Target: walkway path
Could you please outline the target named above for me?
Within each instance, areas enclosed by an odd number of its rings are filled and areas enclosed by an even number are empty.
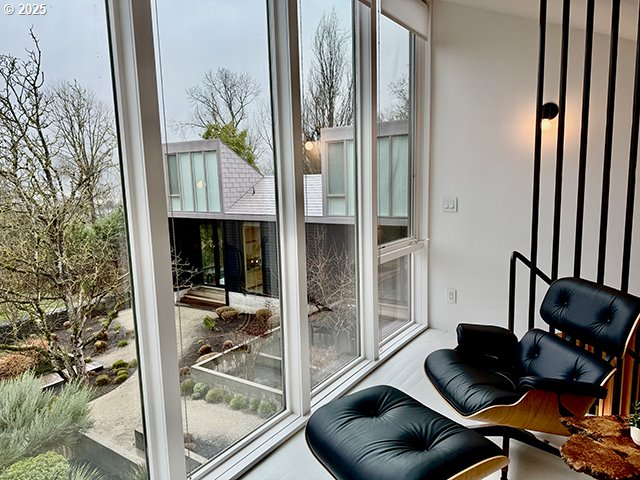
[[[134,453],[135,449],[134,429],[142,429],[138,370],[122,384],[110,392],[91,402],[92,416],[94,423],[93,432]],[[212,444],[219,445],[230,445],[257,428],[264,422],[262,418],[244,411],[235,411],[223,404],[209,404],[202,400],[183,399],[182,407],[183,425],[186,411],[186,416],[190,433],[197,439],[203,439]],[[176,324],[180,318],[182,326],[182,341],[185,347],[193,344],[202,334],[202,318],[210,312],[186,307],[180,307],[180,313],[176,307]],[[117,360],[121,359],[128,362],[136,358],[135,340],[132,338],[128,345],[94,357],[93,362],[103,364],[107,369]],[[115,320],[122,328],[132,332],[134,324],[132,310],[121,311]]]

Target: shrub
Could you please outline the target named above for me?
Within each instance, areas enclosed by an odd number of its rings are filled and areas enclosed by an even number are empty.
[[[274,402],[266,400],[262,400],[258,408],[258,413],[260,417],[264,418],[268,418],[272,416],[277,412],[278,408]]]
[[[96,351],[97,352],[101,352],[107,349],[107,344],[106,342],[102,340],[99,340],[94,343],[94,347]]]
[[[130,467],[125,471],[124,475],[123,480],[148,480],[149,477],[148,470],[145,464],[140,465],[135,465]]]
[[[87,465],[72,465],[70,469],[68,480],[106,480],[106,478],[102,475],[98,469],[91,467]]]
[[[70,470],[69,462],[61,455],[52,451],[51,451],[32,457],[28,457],[13,464],[0,475],[0,480],[69,480]]]
[[[232,308],[231,309],[226,311],[221,314],[221,317],[224,322],[229,323],[237,319],[237,318],[239,314],[237,310]]]
[[[56,394],[48,390],[43,391],[40,381],[31,374],[25,374],[17,379],[0,382],[0,417],[3,423],[0,438],[0,472],[26,455],[35,455],[53,448],[59,448],[68,446],[78,439],[78,433],[86,430],[91,427],[88,403],[92,395],[92,390],[74,382],[68,383]]]
[[[254,398],[250,400],[249,405],[249,410],[252,412],[257,413],[261,400],[258,398]]]
[[[119,332],[121,330],[122,326],[121,324],[115,324],[113,327],[113,328],[115,332]]]
[[[212,352],[212,348],[211,345],[206,344],[201,346],[200,347],[198,350],[198,355],[201,356],[205,355]]]
[[[28,350],[22,352],[8,353],[0,357],[0,379],[10,379],[15,378],[30,370],[34,370],[39,373],[48,373],[53,370],[50,362],[35,350]],[[36,346],[42,348],[47,348],[47,341],[40,339],[30,339],[20,344],[23,346]]]
[[[225,340],[222,347],[224,352],[225,351],[228,350],[234,347],[234,345],[232,341],[231,340]]]
[[[270,309],[266,308],[260,308],[262,309],[258,309],[255,313],[256,316],[259,321],[264,321],[266,322],[273,314],[273,313]]]
[[[222,403],[225,399],[225,393],[223,389],[219,388],[211,388],[207,393],[204,400],[208,403]]]
[[[110,378],[107,374],[104,374],[97,376],[95,380],[95,385],[98,386],[104,386],[109,384],[110,382]]]
[[[215,311],[219,318],[220,317],[221,317],[224,312],[232,310],[236,310],[232,307],[228,306],[224,306],[216,309]]]
[[[133,359],[128,363],[128,367],[132,369],[137,368],[138,364],[138,363],[137,359]]]
[[[193,393],[194,385],[195,387],[195,382],[192,378],[187,378],[181,382],[180,387],[182,396],[189,396]]]
[[[240,410],[245,409],[248,407],[248,403],[246,398],[243,395],[237,394],[231,400],[229,404],[232,410]]]
[[[196,383],[193,388],[192,397],[192,398],[196,400],[204,398],[209,389],[209,385],[199,382],[201,383]]]
[[[125,339],[123,339],[118,342],[118,347],[122,348],[128,345],[128,341]]]
[[[179,373],[180,377],[187,377],[191,374],[191,370],[190,367],[186,366],[185,367],[181,367],[179,370]]]
[[[217,320],[209,316],[205,316],[203,320],[203,325],[206,330],[210,331],[214,331],[217,327]]]
[[[119,374],[114,378],[113,383],[116,384],[120,384],[127,380],[129,376],[128,377],[128,372],[124,371],[126,372]]]
[[[268,319],[267,323],[270,329],[272,329],[280,325],[280,315],[278,314],[274,314]]]
[[[25,354],[9,353],[0,358],[0,378],[7,379],[12,379],[36,367],[37,362],[35,358]]]
[[[116,369],[115,374],[116,376],[125,375],[129,376],[128,375],[129,373],[128,368],[121,368],[117,370]]]
[[[111,369],[115,371],[120,369],[128,367],[128,363],[125,361],[121,359],[117,360],[112,364]]]

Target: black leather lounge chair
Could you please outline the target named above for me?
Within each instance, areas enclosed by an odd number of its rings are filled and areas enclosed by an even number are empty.
[[[606,384],[615,372],[615,359],[623,357],[638,322],[640,311],[640,298],[614,289],[576,278],[564,278],[556,281],[551,285],[541,305],[540,312],[542,319],[553,329],[564,334],[563,338],[557,334],[535,328],[527,332],[519,342],[513,333],[501,327],[461,324],[457,327],[458,345],[455,349],[438,350],[429,355],[425,362],[426,374],[442,397],[463,417],[502,426],[487,425],[476,429],[485,435],[504,437],[504,450],[508,455],[508,441],[512,438],[557,455],[557,449],[533,436],[527,430],[564,435],[569,434],[559,421],[560,416],[584,415],[596,400],[607,396]],[[576,341],[592,347],[597,354],[577,346]]]

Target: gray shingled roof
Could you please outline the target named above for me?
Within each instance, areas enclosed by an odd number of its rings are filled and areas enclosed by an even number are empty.
[[[246,192],[236,203],[226,209],[225,214],[230,215],[256,215],[275,216],[275,207],[276,203],[275,188],[275,180],[273,176],[265,176],[251,189]],[[323,217],[323,205],[322,174],[309,174],[304,176],[305,204],[305,216],[312,217]]]

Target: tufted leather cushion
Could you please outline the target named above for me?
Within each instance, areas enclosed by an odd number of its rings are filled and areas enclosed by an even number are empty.
[[[615,356],[620,356],[623,352],[628,338],[640,312],[640,299],[632,295],[585,280],[574,278],[564,278],[556,281],[551,285],[542,303],[540,312],[544,321],[563,332],[580,339],[591,345],[596,346]]]
[[[505,405],[514,403],[523,395],[517,391],[518,375],[508,367],[487,369],[483,363],[456,350],[442,349],[432,353],[426,358],[424,366],[426,374],[439,393],[461,414],[465,416],[473,414],[484,408],[495,405]]]
[[[519,343],[520,367],[521,376],[535,376],[556,379],[590,383],[599,385],[612,369],[611,365],[586,351],[554,335],[539,329],[532,329],[525,334]]]
[[[322,407],[310,417],[306,430],[306,437],[309,447],[322,464],[339,480],[444,480],[487,458],[503,454],[496,445],[479,434],[460,425],[431,410],[394,387],[378,386],[361,391],[334,401]]]

